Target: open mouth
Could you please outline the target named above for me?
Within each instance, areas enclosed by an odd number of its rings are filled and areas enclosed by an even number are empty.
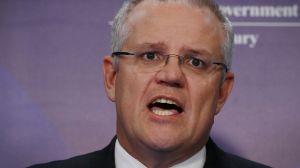
[[[183,112],[183,109],[179,104],[172,100],[164,98],[159,98],[157,99],[156,99],[149,104],[148,107],[150,110],[152,112],[157,115],[164,116],[168,116],[178,114]]]

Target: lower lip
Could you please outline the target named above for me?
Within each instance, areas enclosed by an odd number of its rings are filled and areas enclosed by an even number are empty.
[[[167,122],[173,122],[177,120],[181,115],[182,117],[183,112],[179,113],[177,113],[170,115],[158,115],[153,112],[149,109],[148,108],[150,115],[150,119],[153,121],[162,123]]]

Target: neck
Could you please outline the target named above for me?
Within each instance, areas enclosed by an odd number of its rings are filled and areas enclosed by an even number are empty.
[[[203,146],[205,146],[206,141],[203,142],[205,143],[200,143],[196,146],[194,146],[190,149],[187,150],[186,148],[181,149],[180,147],[173,149],[164,150],[162,149],[154,149],[150,147],[149,147],[141,142],[131,141],[127,141],[122,138],[118,138],[119,142],[122,147],[133,157],[147,167],[154,168],[165,168],[173,166],[184,161],[188,159],[201,150]],[[134,146],[130,145],[134,143]],[[185,151],[190,151],[188,152]]]

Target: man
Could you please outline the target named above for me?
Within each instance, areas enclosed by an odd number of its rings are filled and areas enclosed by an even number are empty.
[[[103,71],[106,90],[109,99],[116,103],[117,119],[117,135],[108,147],[103,150],[61,161],[57,161],[35,167],[116,167],[120,168],[147,167],[159,168],[176,167],[224,167],[228,168],[257,167],[268,167],[224,152],[215,145],[209,137],[210,130],[213,124],[215,115],[219,113],[231,91],[234,81],[234,74],[230,71],[233,36],[230,23],[220,12],[217,5],[212,0],[132,0],[124,3],[114,20],[112,36],[112,55],[104,57]]]

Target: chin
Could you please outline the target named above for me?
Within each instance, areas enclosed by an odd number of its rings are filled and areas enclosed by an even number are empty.
[[[167,152],[175,150],[178,148],[179,148],[185,144],[183,140],[181,139],[176,138],[171,136],[167,136],[166,135],[162,136],[152,136],[152,137],[147,139],[144,141],[147,147],[155,151],[158,151],[163,152],[161,151]]]

